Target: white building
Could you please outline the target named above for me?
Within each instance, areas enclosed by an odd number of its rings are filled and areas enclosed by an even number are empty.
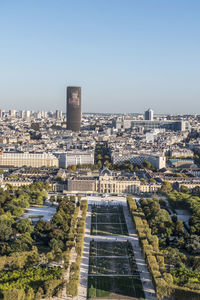
[[[46,153],[27,153],[9,152],[5,153],[1,152],[0,155],[0,166],[7,166],[20,167],[24,166],[35,167],[41,167],[45,166],[49,167],[53,166],[54,167],[58,167],[58,160],[54,155]]]
[[[79,165],[88,164],[94,164],[94,151],[68,151],[68,152],[57,154],[55,155],[58,157],[59,161],[59,167],[66,168],[69,166],[74,165],[76,165],[81,164]]]
[[[117,152],[113,152],[111,155],[112,163],[115,164],[120,164],[126,161],[130,161],[128,162],[141,166],[144,161],[148,161],[150,163],[157,169],[161,169],[166,167],[166,157],[155,154],[140,154],[128,152],[124,153]]]
[[[154,113],[152,109],[147,109],[149,110],[145,111],[144,118],[145,116],[145,120],[153,121],[154,119]]]

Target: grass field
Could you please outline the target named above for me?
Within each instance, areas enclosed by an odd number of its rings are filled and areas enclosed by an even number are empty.
[[[107,206],[92,206],[91,230],[91,235],[128,235],[128,232],[124,216],[123,209],[121,206]]]
[[[139,275],[138,272],[134,256],[130,242],[98,242],[92,241],[90,244],[90,251],[89,270],[89,274],[107,274],[134,275]]]
[[[109,235],[128,235],[127,227],[126,224],[92,224],[91,227],[91,234],[94,235],[100,235],[104,236]]]
[[[128,241],[119,242],[116,238],[116,241],[109,241],[109,237],[107,241],[98,241],[92,240],[90,243],[90,248],[88,286],[88,299],[94,300],[99,298],[102,300],[115,299],[119,300],[144,299],[144,294],[140,277],[137,267],[131,243]],[[122,206],[96,206],[92,205],[91,234],[103,236],[114,235],[127,236],[128,232]]]
[[[89,276],[88,279],[88,299],[94,298],[117,299],[126,299],[126,296],[139,299],[144,299],[144,294],[140,279],[131,276],[123,277],[110,277],[98,276],[100,277]]]
[[[115,258],[105,257],[90,257],[89,274],[113,274],[118,275],[116,274],[125,275],[132,275],[132,271],[131,264],[128,257],[122,257],[124,258],[119,257]]]
[[[127,242],[98,242],[92,241],[90,244],[90,256],[126,256],[127,254]]]

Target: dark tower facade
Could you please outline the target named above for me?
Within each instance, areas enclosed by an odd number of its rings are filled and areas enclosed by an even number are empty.
[[[71,87],[67,87],[67,128],[68,130],[77,131],[77,132],[80,131],[81,123],[81,87],[74,87],[69,86]]]

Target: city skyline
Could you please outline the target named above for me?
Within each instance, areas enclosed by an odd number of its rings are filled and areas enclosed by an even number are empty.
[[[111,113],[142,112],[148,107],[159,113],[200,113],[200,93],[198,81],[200,70],[199,52],[200,46],[198,35],[200,23],[199,12],[200,5],[199,1],[175,1],[166,3],[159,1],[126,1],[126,5],[122,5],[122,1],[108,1],[95,2],[89,1],[58,1],[33,1],[27,3],[23,1],[4,3],[0,4],[0,29],[2,46],[0,50],[0,62],[2,71],[0,77],[0,104],[6,109],[10,108],[32,110],[54,110],[59,109],[65,111],[65,87],[69,85],[82,86],[83,112],[107,112]]]

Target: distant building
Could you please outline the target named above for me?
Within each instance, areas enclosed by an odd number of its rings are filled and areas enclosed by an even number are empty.
[[[75,177],[71,177],[68,181],[68,191],[73,192],[95,193],[95,192],[99,193],[118,194],[124,193],[131,194],[139,194],[145,192],[145,193],[154,192],[158,190],[161,186],[161,184],[144,184],[140,182],[137,177],[133,176],[121,176],[113,174],[109,169],[105,168],[100,172],[99,176],[94,177],[90,176]]]
[[[167,130],[178,131],[186,131],[190,130],[190,124],[188,121],[176,120],[178,121],[170,120],[144,120],[138,120],[124,119],[117,117],[113,122],[113,126],[117,129],[137,128],[142,128],[145,130],[163,129]]]
[[[137,120],[135,120],[131,122],[131,126],[132,128],[136,127],[141,126],[146,130],[149,130],[159,128],[163,128],[167,130],[178,131],[185,131],[190,130],[190,126],[189,122],[185,121],[173,121],[169,120],[165,121],[155,121],[141,120],[143,121]]]
[[[25,116],[26,118],[30,118],[31,116],[31,112],[28,110],[25,111]]]
[[[58,120],[62,119],[62,111],[60,110],[56,110],[56,119]]]
[[[0,118],[4,118],[3,117],[5,113],[5,110],[0,109]]]
[[[111,153],[111,159],[113,164],[121,164],[127,161],[129,161],[129,162],[139,166],[146,161],[152,164],[152,166],[156,168],[157,169],[161,169],[166,167],[166,158],[165,156],[161,156],[154,154],[140,154],[128,152],[121,152],[117,151]]]
[[[9,110],[9,116],[13,118],[16,116],[16,110]]]
[[[152,109],[147,109],[149,110],[145,111],[144,115],[145,119],[146,120],[153,121],[154,117],[154,113]]]
[[[81,123],[81,87],[73,87],[69,86],[71,87],[67,87],[67,130],[70,130],[78,132],[80,131]]]
[[[194,160],[189,158],[190,159],[185,158],[181,159],[180,157],[180,159],[176,158],[177,159],[170,159],[168,160],[168,164],[172,167],[176,167],[187,168],[192,167],[190,166],[194,165]]]
[[[122,193],[139,194],[140,192],[140,181],[134,177],[114,176],[111,171],[106,168],[101,171],[101,172],[98,177],[91,177],[87,176],[83,177],[74,177],[68,180],[68,190],[71,191],[94,192],[105,193]]]
[[[20,167],[24,166],[31,167],[41,167],[46,166],[50,167],[52,166],[54,167],[58,167],[58,160],[54,155],[46,153],[33,153],[7,152],[2,153],[2,151],[0,154],[0,166],[5,167],[5,166],[10,167]]]
[[[74,165],[90,164],[94,164],[94,151],[69,151],[65,153],[57,154],[57,155],[59,159],[59,167],[66,168],[69,166]]]

